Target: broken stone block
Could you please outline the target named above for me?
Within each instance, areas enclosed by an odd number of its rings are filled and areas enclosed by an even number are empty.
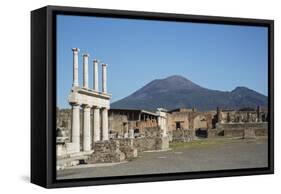
[[[255,133],[255,129],[245,129],[244,132],[243,138],[246,139],[255,139],[256,137]]]

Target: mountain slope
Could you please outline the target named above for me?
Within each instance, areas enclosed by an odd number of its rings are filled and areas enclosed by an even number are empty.
[[[235,109],[245,107],[267,106],[267,97],[253,90],[249,89],[245,87],[238,87],[230,92],[214,90],[207,89],[200,86],[181,76],[175,75],[162,79],[158,79],[151,82],[146,85],[132,94],[122,99],[111,104],[111,108],[132,108],[152,110],[156,110],[156,108],[162,107],[167,109],[171,109],[183,107],[195,107],[201,111],[208,110],[215,110],[217,106],[225,108],[233,108]]]

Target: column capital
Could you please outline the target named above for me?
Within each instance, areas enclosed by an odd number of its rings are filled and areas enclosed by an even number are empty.
[[[108,65],[104,63],[103,62],[102,66],[105,67]]]
[[[79,106],[81,105],[77,102],[70,102],[70,105],[73,106]]]
[[[93,106],[94,109],[102,109],[102,107],[100,106]]]
[[[82,107],[85,108],[91,108],[91,106],[87,104],[83,104]]]
[[[72,48],[72,51],[75,52],[79,52],[81,50],[78,48]]]
[[[95,63],[99,63],[99,60],[98,59],[94,59],[93,62]]]
[[[84,57],[88,57],[91,56],[87,53],[84,53],[83,56]]]

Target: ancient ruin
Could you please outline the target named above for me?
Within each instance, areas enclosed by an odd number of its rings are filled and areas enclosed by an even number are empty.
[[[78,78],[79,72],[78,64],[79,48],[73,48],[73,81],[70,93],[68,97],[68,101],[71,106],[71,111],[66,109],[62,110],[57,109],[57,168],[60,169],[69,166],[87,163],[112,162],[119,162],[125,160],[131,160],[137,156],[138,151],[154,150],[165,149],[169,149],[169,140],[167,136],[167,121],[166,110],[161,108],[155,113],[143,110],[110,110],[110,100],[111,96],[107,91],[107,65],[102,63],[102,90],[99,92],[98,73],[99,61],[96,59],[93,60],[93,88],[89,88],[89,54],[83,54],[83,85],[79,86]]]
[[[120,162],[125,160],[130,161],[137,157],[139,152],[158,150],[169,150],[169,142],[185,142],[194,141],[199,138],[214,138],[218,137],[235,138],[256,138],[256,136],[267,136],[268,124],[268,113],[266,109],[259,106],[255,109],[251,108],[246,108],[238,110],[223,109],[219,107],[215,110],[211,111],[198,111],[195,107],[191,108],[180,108],[172,110],[167,110],[163,108],[158,108],[155,112],[141,109],[110,109],[110,103],[111,95],[107,90],[107,65],[102,63],[102,90],[99,91],[98,75],[99,61],[96,59],[93,60],[93,88],[89,88],[89,54],[83,54],[83,84],[79,87],[78,78],[78,62],[79,48],[73,48],[73,81],[70,93],[68,97],[68,101],[72,108],[70,109],[57,109],[57,168],[62,169],[67,166],[71,166],[88,163],[97,163]]]

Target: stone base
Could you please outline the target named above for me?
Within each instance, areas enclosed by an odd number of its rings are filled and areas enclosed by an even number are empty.
[[[169,148],[169,138],[167,135],[166,137],[162,137],[157,139],[156,142],[156,150],[168,150]]]
[[[90,158],[88,159],[87,163],[103,163],[116,162],[120,162],[125,160],[125,155],[119,148],[119,142],[117,141],[113,141],[107,140],[109,141],[95,142],[94,145],[94,152]]]
[[[77,150],[76,145],[75,143],[69,143],[71,142],[65,144],[66,146],[66,150],[67,154],[71,154],[79,152],[79,150]]]
[[[135,147],[134,149],[134,139],[128,138],[124,138],[120,139],[116,139],[112,141],[118,141],[119,143],[119,147],[120,151],[124,153],[125,155],[126,160],[131,160],[137,157],[138,155],[138,151]]]
[[[65,156],[67,157],[62,158],[57,156],[57,160],[56,164],[57,170],[59,170],[63,169],[67,167],[75,166],[80,164],[84,164],[87,159],[91,156],[91,152],[81,152],[73,154],[72,154]]]
[[[58,158],[62,157],[62,158],[66,156],[67,154],[66,144],[63,142],[57,142],[56,145],[56,149],[57,157],[60,157]]]
[[[244,132],[243,138],[246,139],[255,139],[256,137],[255,130],[253,129],[245,129]]]

